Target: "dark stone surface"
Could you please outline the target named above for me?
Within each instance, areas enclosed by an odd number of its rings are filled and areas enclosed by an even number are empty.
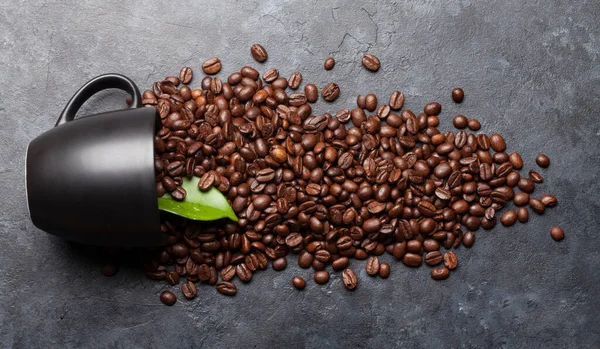
[[[0,6],[0,121],[0,183],[5,194],[0,206],[0,341],[2,347],[90,347],[139,348],[175,346],[217,348],[246,347],[428,347],[596,347],[600,341],[600,289],[598,227],[600,115],[598,91],[600,86],[600,6],[597,0],[567,1],[455,1],[443,6],[434,1],[376,2],[310,1],[238,1],[229,5],[222,1],[60,1],[7,2]],[[125,73],[143,88],[188,64],[199,74],[201,62],[216,55],[225,63],[221,77],[249,62],[261,69],[276,66],[287,76],[294,70],[303,71],[304,79],[322,85],[335,80],[343,90],[335,105],[319,104],[318,113],[352,105],[356,94],[374,92],[386,98],[395,88],[405,92],[408,107],[417,110],[433,99],[444,103],[441,129],[449,129],[455,112],[480,118],[483,131],[504,134],[510,150],[522,152],[528,170],[540,150],[549,155],[553,165],[540,171],[546,180],[536,193],[553,192],[561,204],[542,216],[532,215],[529,224],[478,232],[476,247],[457,251],[461,267],[445,282],[432,281],[427,267],[414,270],[392,262],[392,276],[387,280],[368,278],[361,262],[352,262],[361,283],[355,292],[346,292],[337,273],[325,287],[315,286],[311,279],[305,292],[294,291],[289,282],[296,273],[310,279],[311,274],[292,265],[282,273],[261,272],[233,298],[219,296],[212,287],[201,287],[198,300],[164,307],[157,297],[166,284],[147,280],[136,266],[124,268],[112,279],[100,275],[98,263],[68,245],[37,230],[28,219],[23,176],[25,150],[29,141],[52,126],[65,103],[80,85],[98,74],[109,72]],[[83,113],[124,107],[123,92],[100,93]],[[382,70],[375,75],[361,68],[360,56],[368,51],[381,57]],[[271,55],[263,66],[251,61],[249,45],[261,42]],[[467,94],[462,105],[452,104],[449,91],[455,86],[462,86]],[[558,244],[549,237],[549,227],[558,224],[565,228],[566,239]],[[328,55],[336,57],[337,67],[327,73],[321,66]]]

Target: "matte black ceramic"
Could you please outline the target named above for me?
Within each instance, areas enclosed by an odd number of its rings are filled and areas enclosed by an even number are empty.
[[[29,144],[26,161],[26,181],[29,210],[32,221],[38,228],[62,238],[82,243],[109,246],[138,246],[156,245],[163,242],[164,237],[160,230],[159,213],[156,194],[154,164],[154,139],[155,129],[160,122],[155,108],[142,108],[139,90],[131,80],[121,75],[107,74],[93,79],[83,86],[71,99],[56,123],[56,127],[39,136]],[[132,99],[132,108],[73,119],[75,115],[84,102],[95,93],[108,88],[117,88],[128,92]]]

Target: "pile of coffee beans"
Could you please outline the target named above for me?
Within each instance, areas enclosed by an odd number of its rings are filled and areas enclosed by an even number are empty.
[[[360,281],[350,267],[350,259],[366,260],[366,271],[369,276],[388,278],[392,267],[378,258],[386,252],[408,267],[430,266],[432,279],[443,280],[458,266],[458,257],[449,249],[474,246],[477,229],[493,229],[498,220],[505,226],[527,222],[530,209],[539,214],[558,203],[550,193],[533,197],[536,184],[544,182],[542,176],[533,170],[522,176],[523,161],[518,153],[508,153],[504,138],[500,134],[468,133],[464,128],[476,131],[481,128],[479,121],[458,114],[453,121],[459,132],[442,132],[437,129],[442,105],[436,101],[426,104],[421,112],[404,108],[405,95],[397,90],[384,98],[369,94],[357,97],[357,107],[313,116],[311,104],[319,100],[319,87],[310,83],[298,90],[303,82],[301,72],[294,72],[287,78],[274,68],[262,71],[246,65],[224,79],[208,76],[202,78],[197,89],[187,85],[196,79],[191,67],[183,67],[179,74],[154,83],[150,89],[143,92],[143,105],[158,109],[162,123],[155,136],[156,193],[161,196],[168,192],[177,200],[184,200],[187,194],[181,186],[183,177],[197,176],[200,191],[215,187],[227,197],[240,221],[195,222],[165,213],[161,228],[168,236],[166,247],[154,252],[145,264],[147,277],[180,286],[183,297],[190,299],[196,297],[196,282],[214,285],[219,293],[231,296],[236,294],[235,278],[244,283],[251,281],[255,272],[271,267],[278,271],[285,269],[289,259],[297,260],[300,267],[314,269],[314,283],[325,284],[331,279],[328,269],[341,272],[343,284],[349,290],[355,289]],[[333,82],[321,86],[320,97],[327,102],[334,101],[341,92],[340,86]],[[201,65],[206,75],[216,74],[223,68],[219,58],[211,58]],[[362,59],[363,67],[374,72],[380,70],[380,59],[367,53]],[[267,62],[268,54],[263,46],[256,44],[249,50],[257,62]],[[175,304],[177,298],[172,291],[164,291],[159,298],[167,305]],[[463,102],[464,90],[455,87],[450,96],[457,103]],[[306,288],[307,281],[296,275],[291,282],[299,290]],[[541,153],[535,160],[540,167],[548,167],[550,160]],[[564,237],[562,230],[554,226],[550,235],[558,241]],[[332,69],[336,61],[330,57],[325,60],[324,69]],[[512,201],[518,209],[500,213]]]

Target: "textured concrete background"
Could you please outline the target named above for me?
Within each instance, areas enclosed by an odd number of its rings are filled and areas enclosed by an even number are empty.
[[[594,347],[600,342],[599,200],[600,88],[600,4],[596,0],[568,1],[454,1],[443,6],[433,1],[304,1],[146,1],[21,1],[0,2],[0,184],[5,196],[0,205],[0,342],[2,347],[90,347],[139,348],[175,346],[217,348],[244,347],[332,347]],[[337,274],[324,288],[311,285],[301,293],[290,288],[292,275],[312,276],[294,266],[281,273],[263,272],[233,298],[219,296],[212,287],[201,287],[199,299],[169,307],[159,304],[158,294],[166,285],[145,279],[138,267],[124,268],[114,279],[100,276],[98,262],[36,229],[28,219],[23,178],[24,158],[27,142],[53,126],[60,111],[77,88],[93,76],[111,71],[126,74],[143,88],[188,64],[199,74],[202,61],[216,55],[224,61],[221,77],[250,62],[262,71],[274,65],[287,77],[293,70],[303,71],[304,80],[319,84],[338,81],[343,91],[335,105],[320,104],[318,113],[352,105],[356,94],[374,92],[386,98],[396,88],[406,93],[408,107],[419,110],[427,101],[438,100],[444,104],[441,129],[448,129],[456,112],[480,118],[483,132],[503,133],[510,149],[524,155],[527,170],[540,150],[551,156],[552,167],[541,171],[546,180],[536,193],[555,192],[561,203],[543,216],[533,215],[528,224],[479,233],[474,249],[457,251],[461,266],[446,282],[432,281],[427,266],[414,271],[394,262],[390,280],[367,278],[362,263],[353,262],[361,283],[355,293],[346,292]],[[100,93],[83,114],[125,107],[123,92]],[[361,68],[360,56],[367,51],[381,57],[382,70],[374,75]],[[248,46],[261,42],[271,55],[265,65],[252,62]],[[450,102],[450,88],[461,85],[467,93],[462,106]],[[555,223],[563,226],[568,237],[558,244],[547,233]],[[333,72],[322,70],[323,59],[332,54],[338,62]]]

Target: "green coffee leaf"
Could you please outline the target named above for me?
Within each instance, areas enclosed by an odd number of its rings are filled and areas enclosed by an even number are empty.
[[[197,184],[200,178],[194,177],[190,179],[186,177],[183,180],[182,186],[187,192],[186,198],[182,201],[176,201],[167,193],[162,197],[158,198],[158,205],[160,210],[172,213],[192,220],[207,221],[217,220],[223,218],[228,218],[237,222],[238,220],[233,210],[225,197],[217,188],[213,187],[209,190],[205,192],[199,190]]]

